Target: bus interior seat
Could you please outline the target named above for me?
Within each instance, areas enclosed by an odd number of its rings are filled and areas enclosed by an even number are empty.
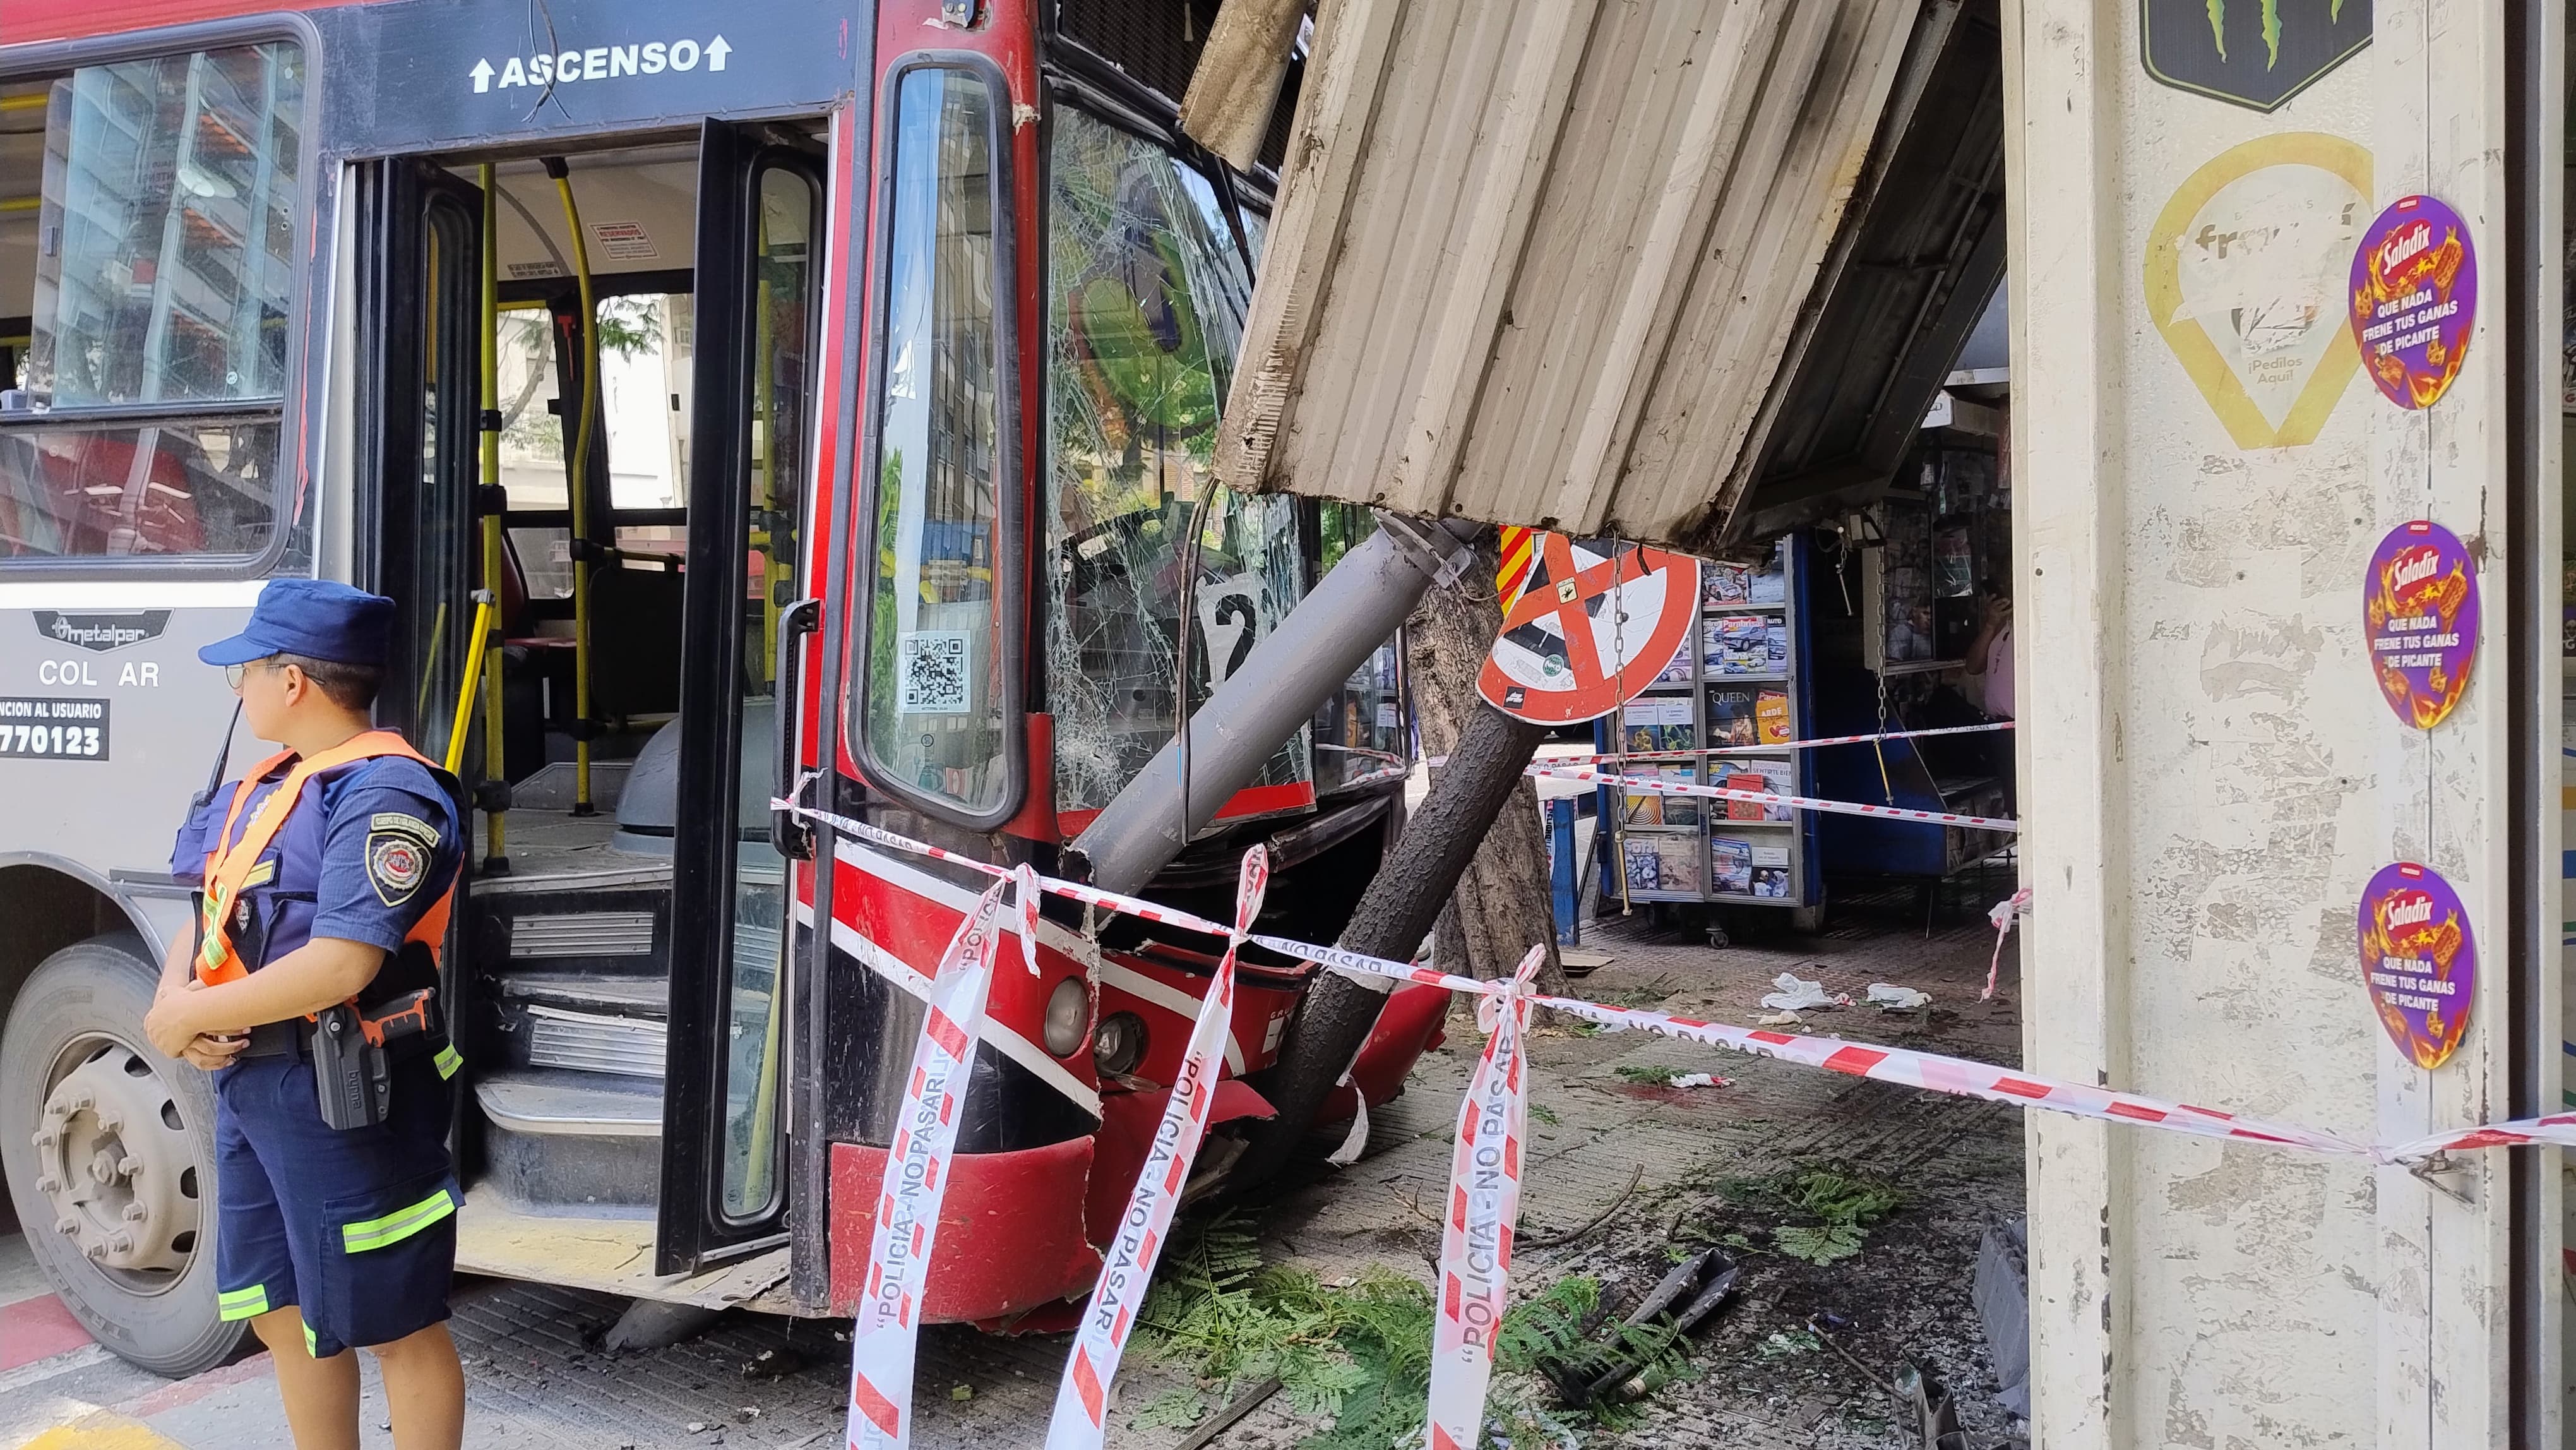
[[[673,570],[609,567],[594,568],[590,574],[593,714],[605,719],[675,713],[680,702],[683,573]]]

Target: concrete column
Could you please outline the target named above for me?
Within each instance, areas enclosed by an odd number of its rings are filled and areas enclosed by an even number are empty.
[[[2373,42],[2268,114],[2158,82],[2145,65],[2138,0],[2004,0],[2009,168],[2024,875],[2037,897],[2022,945],[2027,1066],[2383,1142],[2506,1116],[2513,898],[2507,824],[2539,807],[2509,790],[2508,652],[2537,621],[2508,613],[2507,373],[2504,5],[2488,0],[2377,0]],[[2504,1155],[2472,1155],[2436,1189],[2400,1168],[2032,1115],[2029,1121],[2035,1428],[2045,1450],[2346,1444],[2425,1450],[2510,1444],[2508,1219]],[[2440,197],[2469,221],[2479,250],[2480,314],[2464,374],[2430,412],[2400,411],[2361,374],[2344,319],[2353,244],[2384,204],[2415,191]],[[2485,635],[2465,702],[2429,734],[2401,724],[2376,693],[2362,623],[2365,565],[2383,533],[2417,516],[2446,524],[2480,553]],[[2374,1022],[2357,962],[2355,911],[2368,876],[2398,859],[2431,864],[2462,894],[2478,937],[2479,985],[2466,1043],[2436,1072],[2414,1069]],[[2530,1444],[2557,1445],[2553,1392],[2525,1429]],[[2315,24],[2328,7],[2284,2],[2284,24]],[[2555,677],[2543,728],[2556,740]]]

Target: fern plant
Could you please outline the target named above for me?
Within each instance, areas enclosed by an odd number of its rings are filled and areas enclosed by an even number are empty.
[[[1349,1284],[1329,1288],[1308,1271],[1288,1266],[1263,1266],[1253,1225],[1229,1213],[1194,1226],[1174,1241],[1140,1316],[1140,1347],[1149,1355],[1225,1385],[1275,1374],[1300,1413],[1334,1418],[1333,1430],[1306,1443],[1315,1450],[1386,1450],[1398,1440],[1418,1434],[1426,1406],[1432,1317],[1429,1290],[1390,1271],[1370,1271]]]
[[[1428,1288],[1393,1271],[1372,1269],[1333,1287],[1295,1266],[1262,1264],[1255,1225],[1229,1213],[1185,1229],[1167,1252],[1139,1320],[1139,1352],[1224,1388],[1274,1374],[1300,1414],[1331,1418],[1331,1428],[1302,1441],[1298,1450],[1392,1450],[1418,1444],[1426,1420],[1434,1305]],[[1596,1279],[1571,1276],[1525,1299],[1507,1313],[1496,1335],[1496,1363],[1508,1376],[1544,1373],[1559,1386],[1588,1385],[1617,1366],[1632,1371],[1624,1382],[1586,1406],[1579,1417],[1604,1427],[1625,1427],[1642,1413],[1632,1401],[1688,1373],[1687,1342],[1668,1322],[1618,1326],[1598,1338],[1602,1288]],[[1498,1387],[1498,1418],[1514,1430],[1539,1432],[1546,1443],[1566,1444],[1574,1421],[1528,1402],[1522,1391]],[[1139,1410],[1138,1424],[1191,1424],[1204,1415],[1207,1398],[1194,1388],[1169,1392]]]
[[[1785,1256],[1823,1267],[1859,1254],[1868,1228],[1903,1203],[1903,1193],[1884,1182],[1828,1168],[1795,1169],[1766,1179],[1737,1181],[1730,1190],[1744,1199],[1770,1202],[1793,1221],[1780,1224],[1772,1232],[1773,1247]]]

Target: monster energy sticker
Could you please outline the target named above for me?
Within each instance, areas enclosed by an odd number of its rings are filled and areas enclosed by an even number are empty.
[[[2140,0],[2141,52],[2146,73],[2164,85],[2264,112],[2273,112],[2370,43],[2373,0]]]

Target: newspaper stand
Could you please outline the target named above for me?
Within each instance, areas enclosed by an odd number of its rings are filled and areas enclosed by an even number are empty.
[[[1750,567],[1703,560],[1699,608],[1690,633],[1655,684],[1595,727],[1596,750],[1659,757],[1620,766],[1624,771],[1695,783],[1734,784],[1779,794],[1810,794],[1812,768],[1804,753],[1785,744],[1810,735],[1805,540],[1792,536]],[[1807,908],[1819,900],[1813,817],[1784,807],[1603,789],[1598,794],[1600,897],[1609,903],[1685,903]]]

